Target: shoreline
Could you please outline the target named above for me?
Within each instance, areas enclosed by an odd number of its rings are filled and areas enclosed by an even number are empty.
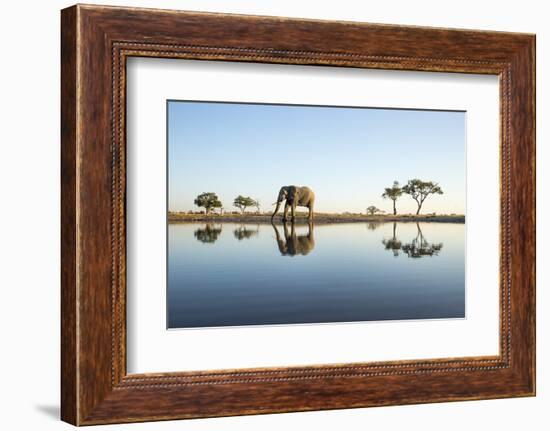
[[[314,217],[313,224],[363,223],[414,222],[453,223],[465,224],[465,215],[372,215],[341,215],[319,214]],[[272,224],[271,215],[263,214],[246,214],[242,215],[230,214],[219,215],[191,214],[168,213],[168,223],[192,223],[196,222],[217,223],[239,223],[262,224]],[[308,222],[306,215],[296,215],[295,224],[307,224]],[[276,223],[282,223],[282,216],[276,216],[272,221]]]

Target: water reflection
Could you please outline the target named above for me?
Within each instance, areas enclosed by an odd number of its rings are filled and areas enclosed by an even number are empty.
[[[396,224],[394,221],[393,226],[393,234],[392,238],[382,240],[386,250],[391,250],[396,258],[401,250],[408,258],[419,258],[427,256],[437,256],[443,247],[443,243],[431,243],[425,238],[418,222],[416,223],[417,233],[415,237],[409,242],[403,243],[396,237]]]
[[[375,230],[369,229],[367,223],[327,223],[303,224],[220,222],[214,220],[197,223],[170,223],[168,227],[168,273],[167,286],[168,328],[179,328],[308,323],[318,323],[445,318],[463,318],[465,314],[465,261],[464,224],[399,222],[383,223]],[[298,256],[292,260],[282,256]]]
[[[397,239],[396,234],[396,222],[394,222],[393,225],[393,234],[392,238],[388,239],[383,239],[382,242],[384,245],[386,250],[390,250],[392,251],[394,256],[396,257],[398,256],[402,246],[402,242]]]
[[[216,228],[213,223],[207,223],[204,228],[199,228],[194,231],[194,235],[197,240],[203,243],[213,243],[217,241],[220,234],[221,234],[222,230],[221,226]]]
[[[249,239],[259,234],[260,227],[259,224],[256,227],[256,229],[252,229],[248,228],[244,225],[242,225],[236,229],[233,232],[236,239],[240,241],[244,239]]]
[[[381,240],[385,249],[392,252],[396,258],[401,253],[410,258],[419,258],[427,256],[437,256],[443,248],[443,242],[433,243],[429,242],[423,233],[419,223],[416,223],[416,236],[408,242],[404,242],[397,237],[397,222],[394,222],[392,228],[392,237]],[[275,235],[276,243],[281,255],[286,256],[307,255],[315,248],[314,226],[311,222],[307,224],[307,233],[298,234],[294,222],[282,223],[282,235],[279,227],[271,222]],[[216,226],[212,223],[207,223],[203,228],[199,228],[194,231],[194,235],[197,241],[207,244],[212,244],[218,240],[222,232],[222,226]],[[261,225],[257,224],[254,229],[249,225],[242,224],[233,230],[233,235],[239,241],[252,238],[259,235]],[[383,223],[367,223],[367,229],[373,231],[379,228]]]
[[[443,247],[443,243],[429,243],[423,234],[418,223],[417,224],[417,236],[409,243],[404,244],[402,247],[403,252],[407,254],[408,257],[413,258],[420,258],[426,256],[437,256]]]
[[[272,223],[273,228],[275,232],[277,244],[280,252],[282,256],[308,255],[315,247],[314,232],[314,227],[312,222],[308,223],[308,230],[307,234],[296,235],[295,222],[291,222],[289,231],[289,223],[283,223],[283,229],[284,237],[282,237],[276,225]]]

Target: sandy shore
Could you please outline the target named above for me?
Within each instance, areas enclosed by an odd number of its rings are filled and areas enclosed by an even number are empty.
[[[376,215],[372,216],[368,215],[352,214],[347,215],[333,214],[315,214],[314,219],[315,224],[344,223],[358,223],[362,222],[367,223],[404,222],[427,222],[450,223],[465,223],[465,215]],[[242,215],[232,214],[226,214],[222,215],[216,214],[211,215],[178,213],[169,213],[168,220],[171,223],[191,222],[234,223],[247,223],[256,224],[271,223],[271,216],[267,214],[246,214]],[[295,223],[300,224],[308,222],[306,214],[300,214],[296,216]],[[278,223],[282,223],[282,216],[278,215],[272,220]]]

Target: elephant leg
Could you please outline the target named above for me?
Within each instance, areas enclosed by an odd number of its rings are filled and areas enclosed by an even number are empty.
[[[289,204],[285,202],[284,212],[282,221],[285,222],[287,220],[288,216],[288,214]]]
[[[291,226],[290,235],[287,240],[287,244],[289,252],[288,254],[292,256],[296,255],[298,251],[299,245],[297,237],[295,230],[295,225],[292,221]]]
[[[284,232],[285,240],[287,243],[290,241],[291,237],[291,233],[289,233],[288,226],[288,224],[284,222],[283,227]]]
[[[310,204],[309,209],[308,219],[311,220],[313,219],[313,205],[311,205]]]
[[[296,206],[297,205],[293,204],[291,206],[291,218],[293,222],[295,219],[295,210]]]

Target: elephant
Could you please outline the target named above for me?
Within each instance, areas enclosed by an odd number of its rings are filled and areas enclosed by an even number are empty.
[[[313,215],[315,196],[314,192],[308,187],[292,186],[284,186],[280,189],[277,200],[274,204],[276,207],[271,217],[273,219],[277,213],[283,200],[285,200],[284,214],[282,220],[286,221],[288,217],[288,209],[291,208],[291,217],[293,221],[295,218],[295,212],[296,206],[306,207],[309,209],[308,220],[313,220]]]
[[[284,235],[284,240],[273,222],[272,225],[275,232],[277,244],[281,255],[285,256],[306,255],[312,250],[314,249],[315,245],[313,223],[309,221],[308,226],[308,233],[304,235],[297,235],[295,229],[295,224],[291,222],[291,228],[289,232],[287,223],[283,223]]]

